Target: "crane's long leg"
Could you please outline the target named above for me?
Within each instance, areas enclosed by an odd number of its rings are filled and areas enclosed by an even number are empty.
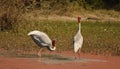
[[[77,59],[77,56],[75,52],[74,53],[74,58]]]
[[[40,50],[38,52],[38,56],[41,57],[41,53],[42,49],[41,47]]]
[[[77,59],[76,54],[75,52],[74,54],[74,58]]]
[[[79,48],[78,52],[78,56],[80,60],[80,54],[81,50]]]

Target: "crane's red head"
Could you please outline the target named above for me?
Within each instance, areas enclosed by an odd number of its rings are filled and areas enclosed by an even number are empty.
[[[54,38],[52,41],[52,46],[55,47],[56,40]]]
[[[80,23],[81,17],[82,16],[78,16],[78,23]]]

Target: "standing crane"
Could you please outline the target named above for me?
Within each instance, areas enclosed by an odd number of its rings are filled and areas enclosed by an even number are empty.
[[[80,59],[80,54],[83,43],[83,37],[81,33],[81,25],[80,21],[81,17],[79,15],[78,18],[78,32],[77,33],[74,37],[73,43],[74,47],[74,51],[76,54],[77,52]],[[75,54],[75,58],[78,58],[76,56]]]
[[[53,51],[56,50],[55,41],[56,40],[51,40],[46,33],[36,30],[29,32],[28,35],[31,36],[32,40],[40,47],[40,49],[38,53],[38,56],[41,57],[41,54],[42,48],[47,47],[47,48],[49,51]]]

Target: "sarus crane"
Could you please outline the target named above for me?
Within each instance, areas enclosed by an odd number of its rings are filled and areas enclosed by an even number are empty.
[[[74,49],[74,51],[76,54],[77,52],[80,59],[80,54],[83,43],[83,37],[81,33],[81,23],[80,22],[81,18],[82,17],[78,16],[78,29],[77,33],[74,37],[73,43]],[[75,54],[75,58],[78,58],[76,56]]]
[[[43,47],[44,49],[46,46],[49,51],[53,51],[56,50],[55,41],[56,43],[55,39],[51,40],[46,33],[36,30],[29,32],[28,35],[31,36],[32,40],[40,47],[39,53],[38,51],[38,56],[41,57],[41,52]]]

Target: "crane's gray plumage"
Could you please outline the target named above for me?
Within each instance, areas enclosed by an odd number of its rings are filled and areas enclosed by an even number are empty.
[[[73,44],[74,48],[74,52],[77,53],[77,51],[80,59],[80,51],[82,47],[83,43],[83,37],[81,33],[81,25],[80,21],[81,17],[78,17],[78,31],[76,35],[74,37]]]
[[[43,47],[48,47],[49,50],[55,50],[56,48],[57,47],[52,47],[52,41],[48,36],[48,35],[43,32],[35,30],[33,31],[32,31],[29,33],[27,34],[31,36],[33,40],[38,46]]]
[[[79,22],[79,26],[77,34],[74,36],[74,41],[73,39],[74,43],[73,42],[74,45],[74,50],[75,54],[79,49],[81,49],[83,42],[83,37],[81,33],[81,24]]]
[[[55,50],[57,48],[54,46],[55,44],[54,45],[52,41],[48,36],[48,35],[43,32],[36,30],[29,32],[28,35],[31,36],[31,37],[36,44],[41,48],[46,47],[51,51]],[[54,41],[54,43],[55,43],[55,42]]]

